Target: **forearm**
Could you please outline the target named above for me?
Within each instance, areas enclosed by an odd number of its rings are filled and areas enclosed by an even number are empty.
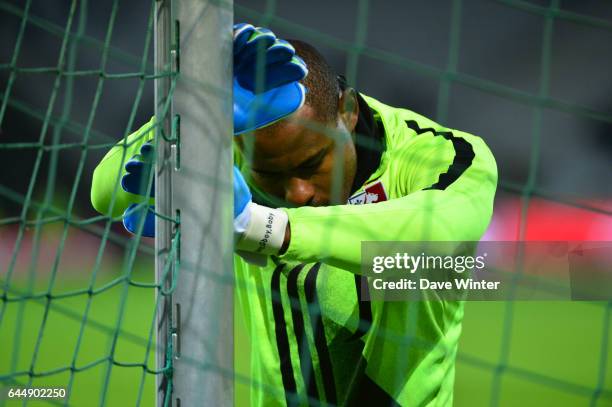
[[[139,151],[142,145],[154,138],[154,118],[153,118],[138,130],[116,144],[105,156],[95,169],[92,178],[91,199],[93,207],[101,214],[107,215],[112,207],[111,216],[115,217],[121,215],[126,208],[131,204],[141,202],[143,198],[127,192],[123,190],[120,184],[121,177],[125,174],[124,164]]]
[[[493,193],[477,199],[458,192],[429,190],[417,192],[401,198],[370,205],[345,205],[325,207],[305,207],[286,210],[289,216],[290,229],[287,234],[288,243],[286,251],[281,257],[290,260],[305,262],[319,261],[358,273],[361,259],[361,242],[366,241],[460,241],[479,240],[486,229],[491,218]]]

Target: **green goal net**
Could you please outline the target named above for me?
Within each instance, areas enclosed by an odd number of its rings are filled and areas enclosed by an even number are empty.
[[[2,129],[1,152],[5,174],[12,173],[11,180],[1,184],[2,204],[0,226],[2,230],[0,329],[2,405],[14,403],[65,405],[153,405],[155,398],[155,376],[167,374],[171,367],[159,370],[155,366],[156,296],[169,295],[155,281],[153,270],[154,252],[151,242],[129,237],[118,228],[118,219],[110,214],[95,216],[89,209],[88,187],[91,181],[91,162],[116,143],[121,134],[129,134],[143,114],[150,114],[152,108],[142,103],[152,90],[154,75],[152,66],[154,2],[142,5],[139,33],[140,49],[126,53],[116,39],[118,24],[125,23],[119,1],[109,2],[103,11],[86,1],[54,2],[56,15],[50,17],[44,3],[29,0],[25,2],[1,2],[0,11],[7,36],[0,65],[2,89],[0,120]],[[8,398],[8,389],[33,388],[64,388],[65,397],[53,399]],[[109,98],[129,97],[132,107],[128,112],[117,112],[114,134],[107,133],[99,123],[110,119]],[[104,22],[103,32],[88,32],[88,23],[97,18]],[[131,91],[129,95],[120,96],[114,83]],[[34,89],[29,95],[24,93],[29,83]]]
[[[164,51],[173,56],[175,66],[156,67],[160,22],[155,16],[160,3],[181,4],[158,0],[92,2],[87,0],[56,1],[0,0],[0,29],[4,45],[0,51],[0,373],[0,405],[176,405],[176,388],[186,401],[201,391],[175,365],[179,351],[188,371],[210,372],[233,382],[235,406],[249,405],[252,389],[269,390],[268,383],[256,383],[252,377],[247,322],[236,312],[233,327],[234,367],[228,370],[220,361],[190,357],[187,347],[178,348],[176,319],[187,315],[189,306],[174,307],[176,290],[187,294],[200,274],[218,287],[232,286],[233,279],[180,261],[181,216],[172,212],[156,212],[169,229],[166,250],[157,253],[154,240],[127,234],[117,213],[97,214],[90,204],[91,174],[106,152],[157,114],[153,130],[157,146],[165,144],[176,165],[176,149],[191,119],[172,114],[180,61],[197,48],[181,49],[179,38],[194,38],[193,32],[169,19],[172,35]],[[498,198],[512,203],[516,241],[530,237],[534,202],[564,206],[565,216],[588,220],[598,232],[591,239],[612,240],[612,206],[603,174],[610,169],[611,99],[597,90],[611,91],[608,68],[612,55],[607,40],[612,40],[612,10],[602,2],[526,1],[522,0],[425,2],[383,1],[293,2],[245,1],[205,1],[204,14],[214,7],[233,11],[235,19],[270,28],[281,37],[304,39],[318,47],[358,90],[416,111],[450,127],[489,131],[486,139],[500,163]],[[456,365],[455,406],[510,406],[515,405],[612,406],[612,302],[467,302]],[[592,171],[564,172],[564,182],[545,184],[542,179],[574,163],[558,163],[547,147],[557,142],[556,130],[577,128],[564,150],[574,151],[575,166],[590,163]],[[181,187],[207,185],[230,202],[224,176],[189,173]],[[8,397],[9,389],[65,388],[65,398]],[[521,21],[525,35],[507,60],[494,50],[508,46],[522,31],[492,27],[501,21]],[[182,74],[188,84],[216,98],[196,101],[206,106],[228,95],[223,91]],[[204,331],[203,352],[208,356],[225,343],[222,332]],[[224,315],[217,302],[211,302],[206,318]],[[464,55],[486,55],[478,60],[481,69],[466,64]],[[581,54],[575,58],[562,55],[564,46],[572,47]],[[580,135],[608,132],[606,138],[588,140]],[[405,37],[410,35],[416,51],[406,50]],[[586,154],[580,157],[580,147],[598,142]],[[420,27],[403,33],[400,22]],[[499,75],[495,69],[511,62],[516,63]],[[554,88],[557,83],[568,84],[568,94]],[[154,84],[165,86],[162,100]],[[295,400],[319,406],[319,400]],[[588,47],[597,55],[589,60]],[[579,234],[566,239],[590,238]]]

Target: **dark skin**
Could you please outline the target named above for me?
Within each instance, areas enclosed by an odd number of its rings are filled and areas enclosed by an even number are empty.
[[[356,173],[357,159],[353,136],[359,113],[355,90],[348,88],[339,95],[337,122],[323,123],[316,119],[314,107],[306,104],[292,115],[272,125],[254,132],[253,148],[252,159],[249,163],[252,180],[262,191],[286,202],[291,206],[323,206],[346,203]],[[340,164],[342,170],[342,179],[340,193],[336,201],[332,197],[334,168]],[[290,242],[291,233],[288,224],[281,253],[285,252]],[[237,140],[241,150],[245,151],[245,141],[242,137]],[[325,128],[334,130],[334,137],[325,134]]]

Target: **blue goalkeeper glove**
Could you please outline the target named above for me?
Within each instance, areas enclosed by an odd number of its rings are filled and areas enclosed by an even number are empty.
[[[286,41],[276,38],[273,32],[265,28],[255,27],[250,24],[241,23],[234,26],[233,52],[234,75],[233,80],[234,136],[250,131],[267,126],[291,114],[300,108],[305,101],[306,89],[299,81],[306,77],[308,70],[303,60],[295,54],[294,48]],[[260,85],[256,81],[258,54],[263,60],[263,81]]]
[[[306,88],[298,82],[309,73],[303,60],[296,55],[293,47],[286,41],[277,38],[270,30],[246,24],[236,24],[234,28],[233,51],[234,75],[233,79],[234,101],[234,136],[269,125],[291,114],[300,108],[305,100]],[[283,219],[286,226],[286,215],[281,211],[259,206],[252,203],[249,189],[239,171],[235,167],[234,172],[235,211],[234,216],[235,235],[237,242],[248,250],[268,254],[277,252],[279,227],[271,241],[270,233],[263,233],[255,248],[251,242],[261,231],[262,221],[269,223],[268,229],[279,222],[262,220],[263,212],[274,211],[274,219]],[[153,147],[149,142],[141,147],[140,153],[131,158],[125,166],[127,172],[121,180],[123,190],[141,196],[146,193],[146,183],[153,168],[154,154]],[[155,231],[154,205],[133,204],[124,212],[123,219],[124,228],[134,234],[142,216],[147,217],[144,221],[143,236],[154,237]],[[257,58],[260,47],[263,51],[264,65],[264,79],[261,87],[256,85],[256,72]],[[154,196],[155,187],[154,182],[149,196]],[[252,208],[256,208],[256,216],[251,216]]]
[[[127,192],[142,196],[146,194],[147,186],[147,182],[153,169],[154,158],[155,158],[153,146],[149,141],[141,146],[139,154],[134,155],[125,165],[126,174],[121,178],[121,186]],[[142,217],[145,216],[142,235],[146,237],[154,237],[155,233],[155,223],[154,206],[143,203],[130,205],[123,214],[123,224],[126,230],[134,234],[136,233]],[[155,188],[154,181],[151,187],[150,197],[154,197],[155,193]]]
[[[250,263],[261,265],[265,265],[267,261],[267,256],[278,254],[283,243],[288,220],[287,214],[281,210],[258,205],[252,202],[252,195],[247,184],[238,168],[233,166],[234,218],[234,237],[237,253]],[[141,196],[146,193],[146,188],[143,184],[153,169],[154,150],[151,144],[147,143],[141,147],[140,153],[131,158],[125,166],[127,172],[123,177],[121,183],[124,190]],[[155,237],[155,223],[154,206],[141,203],[130,205],[123,214],[123,225],[130,232],[135,234],[143,216],[145,216],[142,235],[146,237]]]
[[[122,177],[121,184],[123,189],[128,192],[139,195],[145,195],[147,188],[147,182],[153,169],[154,155],[154,147],[149,141],[141,146],[140,153],[135,155],[125,164],[126,174]],[[153,182],[150,193],[150,197],[155,197],[155,186]]]
[[[145,217],[144,224],[142,232],[142,236],[151,238],[155,236],[155,216],[154,212],[155,208],[153,205],[139,204],[131,204],[125,211],[123,215],[123,222],[124,228],[133,234],[136,234],[143,214]]]

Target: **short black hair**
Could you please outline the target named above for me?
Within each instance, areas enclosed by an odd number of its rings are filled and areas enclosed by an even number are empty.
[[[329,123],[337,121],[338,107],[338,97],[340,90],[337,76],[334,70],[316,48],[310,44],[300,40],[290,39],[289,42],[295,49],[297,55],[303,59],[307,66],[309,73],[302,82],[307,90],[305,103],[314,108],[316,118],[323,123]]]

